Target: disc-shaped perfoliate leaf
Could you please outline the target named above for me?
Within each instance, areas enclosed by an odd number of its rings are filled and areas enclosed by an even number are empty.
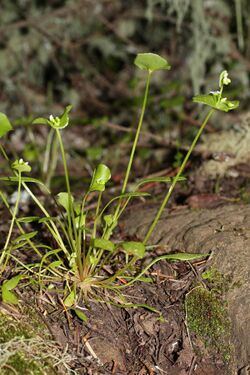
[[[57,202],[65,209],[68,214],[69,211],[69,194],[66,192],[62,192],[57,194]],[[71,196],[71,200],[73,206],[73,203],[74,199],[72,195]]]
[[[72,107],[72,105],[67,105],[63,113],[59,118],[60,120],[60,124],[58,128],[62,129],[63,128],[67,126],[69,122],[69,112],[71,111]]]
[[[219,92],[211,92],[210,94],[206,95],[202,95],[194,96],[193,99],[194,102],[199,103],[205,104],[213,108],[226,112],[235,109],[239,106],[239,101],[230,101],[226,99],[228,98],[219,98]]]
[[[4,136],[7,133],[11,130],[13,129],[11,124],[8,118],[4,113],[0,112],[0,137]]]
[[[21,173],[24,172],[29,172],[31,171],[31,167],[29,165],[27,161],[26,163],[23,159],[19,159],[12,163],[11,167],[16,170]]]
[[[143,258],[145,253],[145,245],[141,242],[129,241],[131,242],[123,242],[121,245],[124,251],[129,255],[133,255],[139,258]]]
[[[46,124],[51,126],[52,128],[57,129],[62,129],[66,127],[68,125],[69,121],[69,115],[68,115],[72,108],[72,105],[67,105],[63,113],[60,117],[57,116],[55,117],[52,115],[49,116],[49,119],[43,118],[45,117],[40,117],[33,120],[32,124]]]
[[[113,251],[115,247],[114,243],[112,241],[100,238],[94,238],[91,243],[94,248],[99,248],[104,250]]]
[[[136,66],[143,70],[148,70],[146,71],[152,72],[158,70],[165,69],[169,70],[171,67],[168,62],[167,60],[156,54],[152,53],[139,53],[136,57],[134,63]]]
[[[103,164],[99,164],[95,170],[93,174],[92,179],[89,190],[90,192],[93,191],[97,191],[102,192],[105,190],[105,186],[111,177],[111,173],[109,168],[105,165]]]

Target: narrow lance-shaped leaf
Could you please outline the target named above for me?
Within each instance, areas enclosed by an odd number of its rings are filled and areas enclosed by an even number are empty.
[[[137,184],[137,188],[142,185],[145,184],[155,182],[166,183],[170,183],[172,182],[174,178],[166,176],[167,177],[158,177],[146,178],[138,182],[140,183]],[[184,181],[187,179],[183,176],[180,176],[178,179],[178,181]]]
[[[187,253],[176,253],[172,254],[169,254],[164,256],[165,261],[166,260],[179,261],[189,261],[199,259],[205,257],[207,257],[209,254]]]
[[[71,308],[71,310],[73,310],[80,319],[85,322],[88,320],[88,316],[87,318],[86,314],[83,313],[81,309],[77,308]]]
[[[21,235],[16,238],[15,238],[13,242],[16,243],[18,243],[22,241],[26,241],[31,239],[36,236],[38,232],[36,231],[32,231],[34,232],[25,233]],[[18,221],[20,222],[19,219]]]
[[[76,297],[75,292],[76,291],[72,290],[65,299],[64,301],[64,305],[67,307],[71,307],[74,304],[75,300]]]
[[[35,119],[32,121],[32,124],[47,124],[48,126],[49,122],[48,124],[48,119],[47,119],[43,117],[39,117]]]

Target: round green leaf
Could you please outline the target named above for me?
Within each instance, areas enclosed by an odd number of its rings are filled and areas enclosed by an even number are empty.
[[[68,192],[61,192],[57,194],[57,202],[65,209],[68,214],[69,210],[69,196]],[[71,194],[71,201],[73,205],[74,199],[74,198]]]
[[[11,130],[13,129],[11,124],[8,118],[4,113],[0,112],[0,137],[4,136],[7,133]]]
[[[156,70],[167,69],[168,71],[171,67],[168,62],[167,60],[156,54],[152,53],[139,53],[135,59],[134,64],[138,67],[143,70],[146,70],[152,72]]]
[[[96,238],[92,240],[92,246],[95,248],[99,248],[104,250],[113,251],[115,247],[114,243],[112,241],[100,238]]]
[[[111,177],[111,173],[109,168],[105,165],[103,164],[99,164],[97,168],[95,170],[93,174],[92,179],[89,190],[90,192],[93,191],[99,191],[101,192],[105,190],[105,186]]]
[[[124,251],[129,255],[133,255],[139,258],[143,258],[145,253],[145,245],[141,242],[129,241],[131,242],[123,242],[121,245]]]

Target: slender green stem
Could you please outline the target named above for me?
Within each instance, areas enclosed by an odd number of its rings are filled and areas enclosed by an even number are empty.
[[[111,276],[102,283],[106,282],[105,283],[105,288],[106,286],[107,285],[109,285],[113,282],[120,276],[129,269],[134,266],[134,264],[138,258],[134,257],[132,257],[130,261],[123,267],[119,270],[113,275]]]
[[[96,210],[94,224],[92,234],[92,236],[93,240],[96,236],[96,232],[97,226],[99,219],[99,214],[101,202],[102,194],[102,192],[100,192],[98,198]]]
[[[205,118],[194,139],[185,157],[177,174],[174,178],[172,183],[157,213],[145,236],[143,243],[146,245],[159,219],[160,218],[165,207],[168,202],[178,180],[182,173],[197,142],[209,119],[213,113],[215,109],[211,109]]]
[[[3,156],[7,162],[8,160],[9,162],[9,159],[2,145],[0,143],[0,151],[2,152]]]
[[[30,246],[36,253],[39,257],[42,257],[42,255],[41,253],[35,245],[30,239],[27,239],[27,242]],[[9,211],[13,218],[13,213],[2,191],[0,191],[0,196],[2,199],[6,207]],[[16,224],[21,234],[25,234],[25,232],[19,222],[16,219]]]
[[[21,189],[21,172],[18,172],[18,184],[17,197],[15,205],[13,212],[12,218],[8,234],[3,250],[4,250],[2,256],[4,255],[4,252],[7,248],[9,244],[10,239],[13,229],[14,224],[16,217],[17,212],[20,199]],[[0,262],[0,264],[2,260],[1,258]]]
[[[242,0],[235,0],[235,9],[236,15],[237,33],[238,45],[241,51],[245,50],[244,49],[244,38],[243,31],[243,27],[242,4]]]
[[[56,133],[59,141],[60,149],[64,167],[65,178],[66,186],[69,197],[69,213],[68,217],[69,233],[71,239],[73,240],[73,233],[74,230],[74,237],[76,241],[77,239],[77,234],[75,222],[74,211],[71,198],[71,192],[69,178],[68,170],[66,160],[65,152],[60,131],[59,129],[56,129]],[[72,232],[72,224],[73,226],[73,230]]]
[[[94,223],[92,233],[92,239],[95,239],[96,237],[97,223],[98,225],[99,217],[100,206],[101,204],[102,192],[100,192],[98,198],[96,210],[95,215]],[[95,268],[98,262],[97,263],[97,259],[99,259],[103,252],[103,250],[100,250],[99,255],[97,258],[97,253],[95,247],[94,250],[92,246],[91,243],[88,251],[87,256],[88,257],[89,257],[93,249],[94,252],[95,260],[94,264],[91,265],[91,270],[92,272]]]
[[[88,191],[84,196],[82,200],[80,215],[79,222],[78,236],[77,243],[78,260],[79,264],[81,264],[80,268],[82,269],[82,261],[84,261],[86,256],[85,252],[86,248],[86,226],[85,228],[86,222],[86,214],[84,221],[83,226],[82,228],[82,224],[84,216],[84,212],[85,204],[88,194]],[[83,244],[83,250],[82,247],[82,242]]]
[[[141,113],[136,133],[131,152],[130,157],[125,176],[122,188],[121,195],[122,193],[123,195],[126,190],[127,185],[132,165],[134,157],[135,152],[137,145],[141,129],[144,117],[146,107],[148,98],[149,87],[151,75],[153,73],[150,71],[148,71],[147,82],[146,80],[146,85],[143,102]],[[122,200],[121,198],[119,201],[114,215],[114,216],[116,220],[119,213],[119,212]]]
[[[51,179],[56,167],[58,155],[58,138],[53,136],[55,135],[54,130],[52,127],[48,136],[44,158],[43,169],[42,171],[44,176],[46,176],[45,181],[46,186],[50,188],[51,180]]]
[[[52,227],[54,232],[52,233],[54,237],[58,244],[67,256],[69,256],[69,253],[64,244],[60,234],[53,220],[50,220],[51,226]],[[29,194],[34,201],[47,218],[50,218],[50,215],[37,198],[28,187],[25,182],[22,182],[22,185]]]

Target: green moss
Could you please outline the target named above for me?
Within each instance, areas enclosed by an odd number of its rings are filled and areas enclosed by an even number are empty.
[[[40,321],[38,325],[37,319],[25,315],[20,317],[18,321],[0,311],[0,350],[1,354],[0,371],[2,375],[12,374],[25,375],[34,375],[57,374],[51,363],[46,358],[46,350],[49,337],[49,332],[46,336],[47,331]],[[43,333],[42,337],[38,335],[39,331]],[[51,350],[51,346],[49,346],[47,350]],[[37,335],[35,332],[37,329]]]
[[[223,295],[228,291],[232,281],[230,277],[224,275],[214,267],[212,267],[203,272],[202,274],[202,278],[208,283],[209,289],[216,293],[220,295]]]
[[[55,374],[55,372],[48,372],[51,371],[48,367],[44,367],[44,364],[41,368],[41,363],[27,359],[27,357],[19,353],[13,355],[9,358],[8,363],[1,368],[1,373],[2,375],[6,375],[15,374],[14,370],[15,371],[17,371],[17,374],[24,375],[36,375]]]
[[[230,323],[228,318],[226,306],[221,297],[214,291],[210,291],[201,286],[195,288],[186,295],[186,306],[187,324],[190,331],[198,336],[204,342],[205,346],[217,352],[223,359],[228,361],[230,357]]]

